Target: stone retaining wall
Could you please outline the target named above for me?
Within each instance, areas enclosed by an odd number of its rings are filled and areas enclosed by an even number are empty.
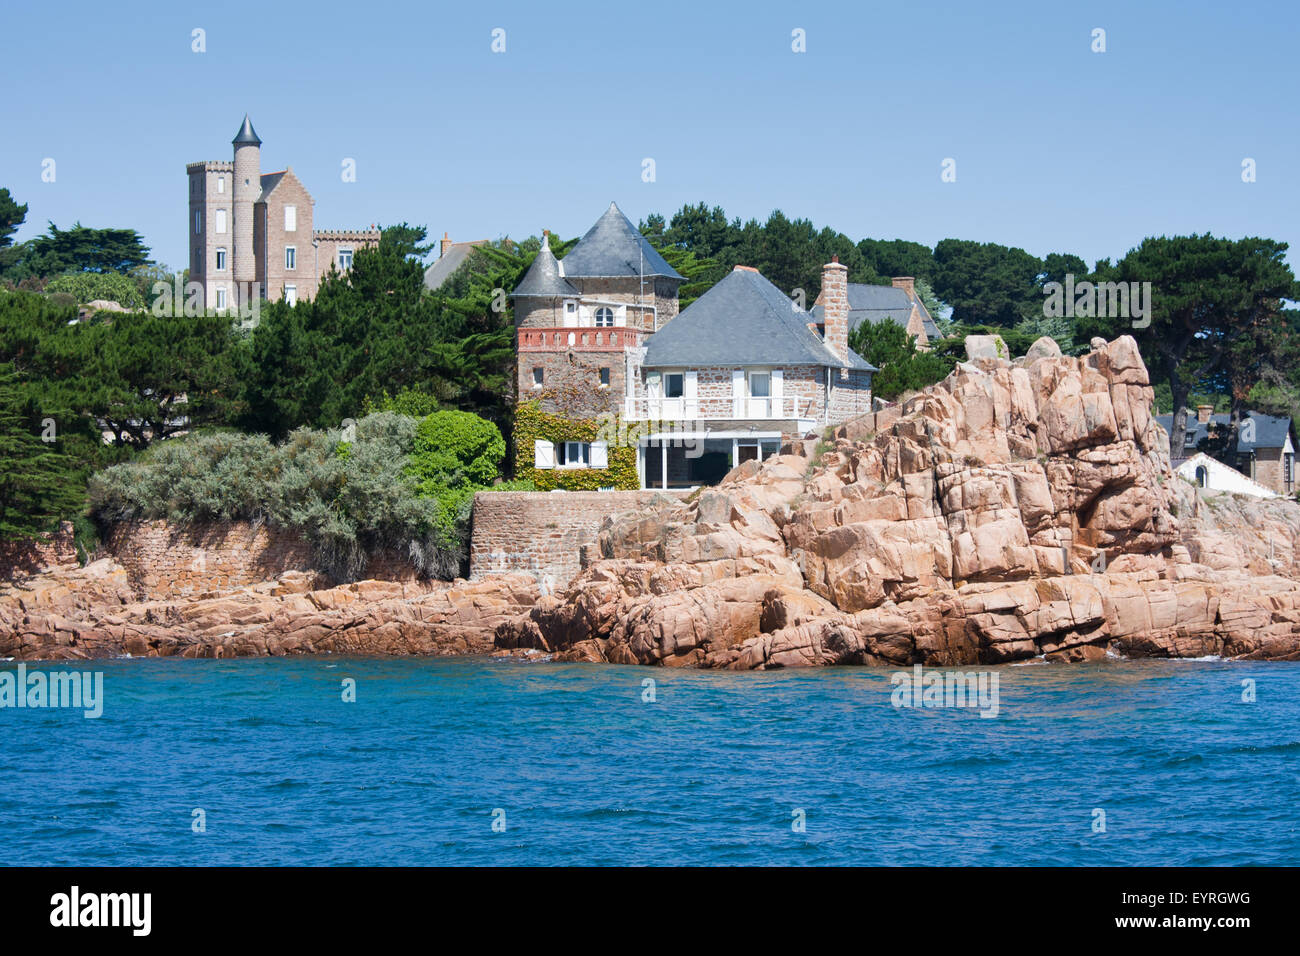
[[[581,571],[580,551],[583,545],[594,542],[604,520],[611,515],[644,508],[658,495],[685,496],[663,491],[562,491],[558,492],[480,492],[474,496],[470,580],[476,580],[490,574],[512,571],[526,571],[534,574],[546,589],[553,590],[566,584]]]

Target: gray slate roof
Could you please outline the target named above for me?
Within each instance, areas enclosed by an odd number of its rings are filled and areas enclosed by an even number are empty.
[[[695,367],[713,365],[732,367],[761,365],[784,366],[804,364],[871,371],[878,370],[851,350],[847,361],[839,359],[808,326],[813,315],[802,310],[759,272],[738,267],[648,339],[644,367]]]
[[[849,311],[848,319],[851,332],[865,321],[874,324],[889,320],[905,328],[909,322],[913,300],[918,306],[927,338],[931,341],[941,338],[942,334],[920,298],[910,299],[905,290],[899,287],[859,283],[847,283]],[[822,306],[816,306],[813,311],[818,323],[822,323]]]
[[[561,273],[558,262],[549,247],[549,236],[544,235],[542,247],[526,274],[512,294],[513,297],[541,297],[545,298],[568,297],[578,298],[580,294],[577,289],[565,280]]]
[[[466,262],[474,247],[486,244],[487,240],[452,243],[442,255],[424,271],[424,286],[431,290],[437,290]]]
[[[278,185],[283,178],[287,174],[287,169],[280,171],[261,175],[260,180],[261,191],[259,195],[258,202],[265,201]]]
[[[684,278],[673,269],[640,233],[612,201],[609,208],[564,258],[564,274],[573,277],[597,277],[658,276],[681,280]]]
[[[260,146],[262,141],[258,137],[253,128],[248,114],[246,114],[243,121],[241,128],[231,143],[235,145],[251,144]]]
[[[1251,411],[1244,414],[1243,421],[1248,418],[1255,422],[1255,440],[1251,442],[1241,442],[1239,430],[1235,454],[1242,454],[1261,449],[1276,449],[1284,447],[1291,428],[1291,418],[1270,416]],[[1171,458],[1196,449],[1200,442],[1209,437],[1208,423],[1198,423],[1194,408],[1187,412],[1186,433],[1191,439],[1185,449],[1171,449]],[[1229,425],[1231,416],[1227,414],[1211,414],[1210,423],[1225,427]],[[1155,416],[1158,423],[1168,432],[1172,429],[1173,414]]]

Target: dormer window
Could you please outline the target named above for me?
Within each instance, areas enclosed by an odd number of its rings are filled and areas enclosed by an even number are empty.
[[[595,325],[598,327],[613,327],[614,323],[614,313],[612,309],[607,307],[601,307],[596,310],[595,317]]]

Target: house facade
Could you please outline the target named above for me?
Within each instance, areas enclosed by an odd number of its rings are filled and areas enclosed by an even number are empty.
[[[942,337],[942,333],[915,289],[914,277],[892,277],[890,286],[859,283],[847,283],[850,333],[865,322],[876,324],[887,321],[902,326],[914,339],[918,349],[927,350],[931,343]],[[820,317],[824,292],[815,300],[813,314]]]
[[[215,161],[191,163],[186,167],[189,184],[190,281],[201,284],[206,309],[224,310],[235,307],[257,282],[262,299],[294,302],[315,297],[321,278],[333,267],[346,272],[359,249],[378,245],[380,230],[317,230],[314,226],[314,199],[290,167],[272,173],[261,174],[261,142],[247,114],[233,142],[233,162]]]
[[[519,399],[559,418],[600,423],[590,435],[559,438],[558,433],[522,435],[518,463],[530,467],[540,487],[572,487],[556,473],[614,470],[614,454],[625,454],[627,463],[610,485],[671,489],[716,483],[735,465],[777,453],[783,443],[871,410],[871,374],[876,370],[848,348],[849,307],[846,266],[834,261],[824,268],[821,312],[806,312],[753,268],[740,266],[678,315],[677,292],[683,278],[660,256],[613,203],[604,215],[561,261],[554,256],[545,237],[542,250],[515,291]]]
[[[1296,492],[1295,469],[1295,437],[1291,419],[1248,411],[1242,417],[1235,440],[1226,456],[1240,474],[1279,495],[1292,495]],[[1187,460],[1196,456],[1202,442],[1211,442],[1216,431],[1226,432],[1231,426],[1231,416],[1227,414],[1214,414],[1210,405],[1199,405],[1194,413],[1189,408],[1186,419],[1184,445],[1181,449],[1171,448],[1171,465],[1177,470]],[[1173,415],[1155,416],[1158,423],[1169,433],[1172,428]]]

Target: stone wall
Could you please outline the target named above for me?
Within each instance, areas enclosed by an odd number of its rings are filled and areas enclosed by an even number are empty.
[[[0,582],[11,582],[58,568],[71,566],[79,564],[73,538],[73,528],[70,522],[63,522],[58,531],[40,540],[0,541]]]
[[[133,589],[144,599],[171,599],[227,591],[274,579],[287,571],[316,571],[310,545],[295,532],[242,522],[217,523],[190,527],[175,527],[164,521],[135,521],[116,524],[103,540],[104,549],[126,570]],[[373,556],[363,577],[391,581],[414,579],[416,572],[400,555],[384,553]],[[323,572],[322,583],[333,583]]]
[[[659,491],[590,492],[481,492],[475,495],[473,511],[470,580],[477,580],[489,574],[516,571],[529,571],[551,592],[569,582],[581,569],[580,552],[583,545],[594,542],[605,518],[612,515],[644,508],[657,496],[676,493]]]

